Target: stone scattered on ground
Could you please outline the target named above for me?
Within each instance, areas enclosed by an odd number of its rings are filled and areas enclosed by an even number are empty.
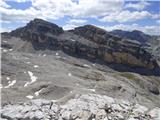
[[[2,107],[1,114],[2,119],[13,120],[160,120],[160,108],[157,107],[152,109],[148,109],[148,108],[135,103],[131,103],[127,101],[125,101],[121,99],[116,99],[106,96],[95,94],[84,94],[82,95],[78,94],[72,99],[61,105],[61,100],[53,100],[35,99],[25,103],[20,103],[12,105],[13,104],[8,104]]]

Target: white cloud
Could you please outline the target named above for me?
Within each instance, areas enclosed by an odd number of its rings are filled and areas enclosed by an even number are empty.
[[[125,5],[125,8],[132,8],[138,10],[142,10],[146,8],[146,7],[150,5],[150,3],[145,1],[141,1],[137,3],[129,3]]]
[[[74,5],[72,9],[72,15],[75,17],[80,17],[78,16],[85,17],[94,17],[101,16],[107,14],[111,12],[117,11],[122,9],[124,2],[124,0],[113,0],[115,1],[111,0],[79,0],[78,4]]]
[[[113,21],[121,22],[125,22],[134,21],[146,18],[154,18],[158,16],[153,14],[152,14],[147,11],[135,11],[131,12],[127,10],[123,11],[117,12],[110,14],[109,14],[101,19],[100,20],[100,21],[107,22],[115,22]]]
[[[10,4],[9,6],[4,0],[1,0],[0,3],[0,7],[9,8],[10,8]]]
[[[31,0],[14,0],[17,2],[26,2]]]
[[[108,26],[98,26],[108,31],[117,30],[117,29],[122,30],[128,31],[137,30],[141,31],[148,34],[155,35],[160,35],[160,34],[159,30],[160,32],[160,27],[155,25],[149,26],[141,26],[137,24],[133,24],[129,25],[119,24],[120,25]]]
[[[63,26],[63,29],[66,30],[70,30],[76,28],[74,27],[79,27],[77,25],[71,24],[67,24]]]
[[[110,12],[112,11],[121,10],[124,2],[123,0],[113,0],[115,1],[109,0],[80,0],[77,2],[75,2],[71,0],[32,0],[32,6],[44,12],[50,11],[51,14],[52,12],[52,16],[63,17],[65,15],[76,17],[96,17],[101,15],[105,15],[105,14]]]
[[[104,16],[101,20],[101,21],[106,22],[112,22],[116,21],[121,22],[133,21],[141,19],[148,17],[152,17],[156,18],[160,15],[152,16],[150,12],[144,11],[137,11],[131,12],[127,10],[123,10],[124,0],[80,0],[77,2],[75,2],[71,0],[30,0],[33,5],[28,8],[24,10],[2,7],[1,6],[0,11],[2,15],[2,20],[7,21],[14,22],[18,21],[19,22],[23,21],[27,21],[37,17],[37,18],[50,19],[59,19],[64,17],[65,16],[70,16],[76,18],[88,18],[93,17],[98,19],[100,17]],[[15,0],[18,2],[24,2],[29,1],[29,0]],[[70,21],[73,22],[79,22],[77,21]],[[144,4],[146,2],[141,2]],[[122,12],[117,12],[117,11],[121,11]],[[81,22],[85,22],[83,21],[78,21]]]
[[[69,13],[73,7],[75,3],[74,3],[70,0],[32,0],[32,6],[40,11],[41,11],[42,15],[43,16],[47,18],[56,19],[63,17],[65,17],[63,16],[69,14]]]
[[[30,1],[32,0],[5,0],[3,1],[8,1],[19,2],[20,3],[21,2],[25,2]]]
[[[160,19],[160,14],[152,14],[152,18],[155,19]]]
[[[8,24],[12,22],[8,21],[3,20],[3,22],[0,18],[0,24],[4,23]]]
[[[148,2],[144,2],[144,1],[134,4],[128,3],[125,7],[124,4],[124,0],[80,0],[76,1],[70,0],[10,0],[12,1],[19,2],[23,2],[30,1],[32,5],[33,6],[31,6],[24,10],[20,9],[14,9],[7,4],[4,0],[1,0],[0,3],[1,4],[0,11],[2,17],[0,18],[2,19],[1,24],[6,23],[23,22],[27,22],[35,18],[50,19],[50,20],[63,18],[64,16],[68,16],[72,18],[62,27],[65,29],[72,29],[87,22],[87,18],[95,18],[100,21],[107,22],[121,22],[121,23],[125,22],[141,20],[145,18],[157,19],[160,18],[160,14],[152,14],[149,12],[144,10],[142,11],[131,11],[125,9],[129,8],[133,8],[137,10],[141,10],[146,8],[149,4]],[[147,26],[149,27],[145,26],[145,31],[153,32],[156,30],[150,31],[155,27]],[[112,28],[120,26],[123,28],[122,26],[130,28],[127,25],[125,26],[121,24],[119,25],[113,26]],[[142,28],[144,27],[135,27],[136,28],[144,30]],[[130,27],[134,27],[134,26],[130,26]]]
[[[17,21],[21,22],[21,20],[29,20],[34,18],[37,17],[48,19],[58,19],[64,17],[65,15],[75,17],[97,17],[114,11],[121,10],[123,5],[123,0],[117,0],[113,1],[109,0],[79,0],[78,2],[74,2],[71,0],[30,0],[33,5],[28,8],[24,10],[19,9],[15,9],[11,8],[9,9],[3,6],[0,9],[0,11],[2,15],[2,20],[7,20],[13,22]],[[18,2],[24,2],[29,1],[29,0],[15,0]]]
[[[87,22],[87,20],[81,19],[71,19],[66,23],[75,24],[82,24]]]
[[[74,29],[74,28],[82,25],[86,23],[88,21],[84,19],[70,19],[70,20],[66,22],[67,24],[63,26],[64,31],[65,30],[69,30]]]
[[[44,20],[44,18],[41,14],[41,12],[36,10],[35,8],[31,7],[25,10],[17,9],[19,10],[15,9],[8,9],[0,7],[2,8],[0,8],[1,16],[2,21],[11,22],[25,22],[30,20],[36,17],[43,18]]]
[[[74,29],[74,28],[82,25],[86,23],[88,21],[84,19],[70,19],[70,20],[66,22],[67,24],[63,26],[64,31],[65,30],[69,30]]]
[[[35,18],[50,19],[58,19],[62,17],[68,13],[69,8],[72,8],[73,2],[70,0],[38,0],[31,0],[32,4],[33,5],[24,10],[20,9],[15,9],[11,8],[9,9],[5,7],[0,7],[0,12],[2,16],[2,20],[4,21],[17,22],[21,22],[28,21]],[[18,2],[24,2],[29,0],[15,0]]]
[[[5,32],[10,32],[11,30],[12,29],[2,28],[1,26],[0,33]]]

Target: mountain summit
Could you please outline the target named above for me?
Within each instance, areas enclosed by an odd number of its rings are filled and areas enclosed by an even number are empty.
[[[75,29],[69,31],[65,31],[60,27],[52,23],[39,19],[33,19],[35,20],[29,22],[26,26],[17,29],[8,34],[12,36],[20,37],[24,40],[30,41],[35,49],[39,50],[42,49],[59,49],[73,55],[76,55],[80,57],[84,57],[88,59],[98,59],[103,61],[107,63],[113,63],[127,65],[133,67],[140,67],[150,69],[154,69],[159,67],[157,62],[153,55],[148,52],[145,48],[143,48],[141,44],[131,40],[125,39],[122,37],[118,37],[104,30],[92,25],[87,25],[75,28]],[[140,32],[135,31],[132,33],[136,34]]]

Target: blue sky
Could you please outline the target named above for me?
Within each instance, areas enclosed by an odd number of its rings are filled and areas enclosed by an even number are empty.
[[[156,1],[136,0],[138,1],[132,0],[126,0],[128,1],[120,0],[1,0],[0,4],[1,20],[1,31],[9,31],[25,25],[31,20],[35,18],[40,18],[52,22],[61,26],[66,30],[75,28],[75,27],[87,24],[92,24],[107,30],[108,31],[119,29],[130,31],[137,29],[142,31],[148,34],[160,35],[160,10],[159,5],[160,7],[160,1]]]

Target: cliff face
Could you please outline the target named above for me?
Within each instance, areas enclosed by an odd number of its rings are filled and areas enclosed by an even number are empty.
[[[104,61],[109,62],[115,63],[126,64],[132,66],[144,67],[149,68],[151,69],[156,67],[157,65],[156,61],[154,60],[152,55],[145,50],[138,42],[129,40],[130,39],[123,39],[119,37],[114,36],[110,34],[103,30],[93,26],[88,25],[86,26],[85,26],[77,28],[73,31],[74,33],[84,37],[89,40],[94,42],[98,44],[99,47],[98,52],[99,54],[97,55],[101,56]]]
[[[41,49],[59,49],[64,51],[69,54],[78,55],[79,57],[83,56],[90,59],[99,59],[105,62],[110,63],[114,63],[123,64],[134,67],[141,67],[145,68],[150,69],[158,68],[159,67],[155,58],[148,52],[142,46],[140,43],[127,39],[123,39],[119,37],[113,35],[104,30],[91,25],[81,26],[83,27],[78,27],[73,30],[69,31],[65,31],[60,27],[56,25],[39,19],[35,19],[22,28],[20,28],[11,32],[10,35],[23,38],[24,40],[31,41],[33,45],[34,48],[38,50]]]

